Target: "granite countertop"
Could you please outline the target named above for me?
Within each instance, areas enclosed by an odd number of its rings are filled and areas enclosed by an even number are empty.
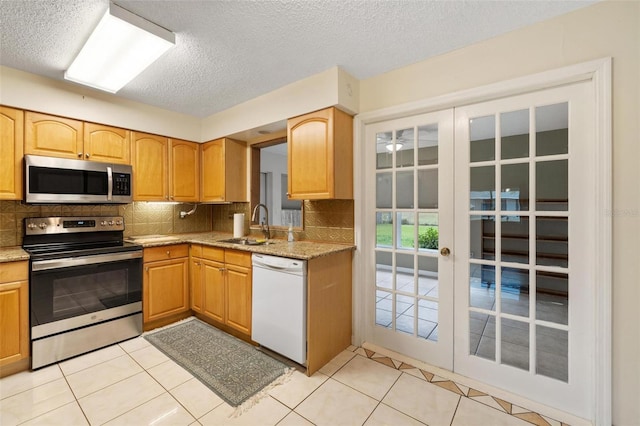
[[[19,246],[14,246],[10,247],[0,247],[0,263],[7,262],[20,261],[29,260],[29,254]]]
[[[221,240],[232,238],[232,235],[224,233],[208,232],[202,233],[177,234],[158,236],[136,236],[126,239],[141,245],[146,248],[185,243],[192,243],[264,254],[303,260],[307,260],[343,251],[355,250],[355,246],[347,244],[340,244],[309,241],[297,241],[290,243],[284,240],[276,239],[271,239],[267,245],[246,245],[222,242]],[[19,246],[0,247],[0,263],[27,260],[29,259],[29,254]]]
[[[227,248],[255,253],[292,258],[303,260],[307,260],[343,251],[350,251],[355,249],[355,246],[347,244],[340,244],[306,241],[295,241],[290,243],[284,240],[276,239],[269,240],[269,244],[263,245],[246,245],[223,242],[221,240],[232,238],[232,235],[225,233],[208,232],[204,233],[177,234],[158,236],[133,236],[126,240],[131,241],[141,245],[146,248],[185,243],[193,243],[223,248]]]

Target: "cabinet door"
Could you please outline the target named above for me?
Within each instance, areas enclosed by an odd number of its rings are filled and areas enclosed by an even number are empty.
[[[351,199],[353,195],[353,118],[344,112],[334,108],[328,108],[323,110],[301,116],[288,120],[288,166],[289,176],[288,185],[289,199]]]
[[[252,284],[252,273],[250,268],[227,264],[226,266],[227,272],[227,325],[247,335],[251,335],[251,318]]]
[[[53,116],[27,111],[25,115],[25,154],[31,154],[76,159],[83,158],[83,122],[60,117]]]
[[[23,111],[11,108],[0,106],[0,200],[20,200],[23,198],[22,187],[22,170],[24,121],[24,115]]]
[[[191,300],[190,307],[194,312],[203,313],[203,267],[201,258],[192,258],[190,265],[190,294]]]
[[[288,121],[288,163],[289,175],[288,186],[290,198],[303,199],[331,198],[333,185],[333,147],[332,116],[329,110],[324,110],[294,118]]]
[[[188,279],[188,258],[180,258],[164,261],[146,263],[144,269],[143,292],[143,314],[144,322],[154,321],[171,315],[180,313],[189,310]]]
[[[202,201],[247,201],[246,180],[246,145],[242,142],[226,138],[222,138],[202,144],[201,163]]]
[[[130,131],[125,129],[118,128],[92,123],[84,123],[84,158],[95,161],[123,164],[130,164],[131,149],[130,142]]]
[[[204,285],[203,286],[203,313],[212,319],[222,323],[225,323],[225,296],[226,298],[225,283],[224,264],[219,262],[203,259],[202,264]]]
[[[20,360],[29,356],[29,324],[28,301],[28,281],[20,281],[18,282],[0,284],[0,311],[3,315],[0,319],[0,367]]]
[[[171,139],[170,142],[170,162],[171,166],[170,177],[170,199],[173,201],[199,202],[200,193],[199,188],[200,175],[199,168],[199,143]]]
[[[133,197],[134,201],[168,201],[168,187],[167,183],[168,175],[168,139],[163,137],[148,134],[133,132],[132,139],[134,156],[133,161],[134,182],[133,191]]]
[[[225,201],[225,173],[224,160],[225,156],[224,147],[224,139],[217,140],[205,143],[202,147],[202,156],[201,160],[202,164],[201,171],[202,169],[202,201]]]

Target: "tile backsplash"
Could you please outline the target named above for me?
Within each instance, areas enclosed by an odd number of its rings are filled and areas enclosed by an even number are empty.
[[[303,208],[304,226],[303,230],[294,230],[294,239],[299,240],[308,240],[350,244],[354,244],[354,200],[317,200],[315,201],[304,201]],[[258,237],[263,236],[257,226],[250,228],[250,217],[251,213],[249,203],[232,203],[213,206],[213,231],[233,233],[233,213],[245,213],[245,229],[249,235]],[[288,230],[281,228],[272,230],[271,234],[273,238],[286,238]]]
[[[190,211],[194,205],[144,202],[136,202],[125,205],[28,205],[18,201],[0,201],[0,247],[17,246],[22,245],[24,217],[66,216],[123,216],[125,221],[125,236],[138,235],[185,233],[214,231],[233,233],[233,213],[244,213],[246,234],[258,237],[262,235],[257,227],[250,228],[250,203],[210,204],[200,204],[192,215],[180,219],[180,211]],[[304,230],[294,230],[295,240],[308,240],[350,244],[354,244],[354,200],[318,200],[316,201],[304,201]],[[272,238],[286,238],[286,229],[281,228],[272,230]]]
[[[199,205],[195,213],[182,219],[179,218],[180,211],[188,211],[193,208],[193,204],[176,204],[141,202],[136,202],[125,205],[28,205],[18,201],[0,201],[0,247],[22,245],[24,217],[70,216],[123,216],[125,220],[125,236],[136,235],[205,232],[212,230],[212,205]]]

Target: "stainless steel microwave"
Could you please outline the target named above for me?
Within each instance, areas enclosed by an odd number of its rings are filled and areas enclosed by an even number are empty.
[[[25,155],[25,203],[50,203],[63,204],[67,203],[86,204],[123,204],[132,202],[132,167],[128,165],[104,163],[91,161],[57,158],[32,155]]]

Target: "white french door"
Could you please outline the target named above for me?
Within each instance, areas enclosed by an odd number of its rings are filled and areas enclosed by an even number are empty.
[[[365,162],[364,226],[367,263],[367,299],[365,341],[586,418],[593,418],[595,339],[594,335],[596,239],[594,235],[596,198],[591,188],[596,188],[593,85],[585,82],[424,114],[367,124],[364,128]]]
[[[593,249],[594,181],[591,154],[594,129],[589,83],[573,85],[456,108],[455,167],[456,172],[455,343],[454,371],[542,402],[590,419],[593,363],[594,298]]]
[[[453,110],[448,110],[374,124],[366,128],[366,139],[371,145],[367,153],[370,157],[368,174],[371,184],[365,196],[366,209],[369,213],[368,233],[372,236],[373,282],[371,293],[375,297],[374,308],[368,321],[376,326],[369,328],[370,340],[381,346],[400,349],[404,354],[447,369],[453,368],[453,263],[449,256],[440,255],[440,247],[453,247]]]

